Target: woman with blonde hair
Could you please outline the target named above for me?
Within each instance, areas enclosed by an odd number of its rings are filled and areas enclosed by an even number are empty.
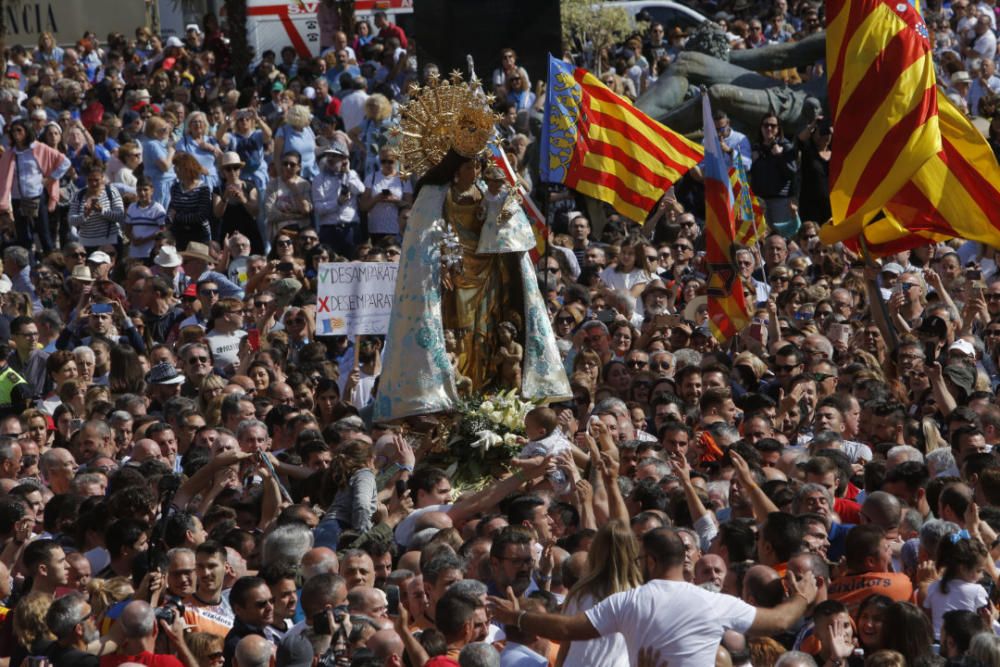
[[[388,133],[393,124],[394,110],[392,102],[384,95],[376,93],[367,98],[364,108],[364,118],[360,125],[350,130],[349,135],[355,142],[363,168],[362,179],[367,182],[371,176],[379,171],[380,165],[380,152],[386,147],[389,137]]]
[[[227,384],[226,380],[220,376],[214,373],[210,373],[203,380],[199,389],[198,403],[199,411],[207,417],[212,402],[216,397],[221,396]]]
[[[221,667],[224,663],[224,641],[222,637],[205,632],[194,632],[186,636],[186,642],[199,667]]]
[[[44,655],[55,639],[49,629],[45,619],[53,598],[45,593],[31,593],[17,602],[11,613],[13,617],[12,623],[13,633],[17,641],[10,656],[10,665],[20,665],[25,658],[31,655]]]
[[[152,182],[154,189],[153,199],[167,209],[170,204],[170,193],[171,187],[176,178],[173,163],[175,152],[173,144],[170,138],[172,128],[169,122],[158,116],[153,116],[146,121],[145,128],[146,141],[142,142],[143,150],[142,156],[143,172]]]
[[[644,581],[638,565],[639,555],[639,546],[629,526],[620,520],[612,520],[601,527],[594,537],[588,554],[585,572],[566,597],[563,614],[572,615],[589,609],[612,595],[639,587]],[[629,664],[628,651],[623,637],[617,633],[606,637],[583,642],[563,643],[559,650],[557,662],[565,667],[625,667]]]
[[[308,107],[301,105],[294,105],[286,111],[284,118],[284,124],[274,132],[274,149],[273,154],[275,160],[282,160],[287,153],[294,151],[298,153],[301,163],[300,174],[302,178],[311,181],[318,173],[315,150],[316,144],[316,137],[310,126],[312,115]]]
[[[62,65],[65,50],[58,45],[52,32],[44,31],[39,34],[38,45],[33,54],[32,61],[36,64],[43,65],[52,65],[58,67]]]
[[[204,174],[203,179],[211,190],[219,184],[219,177],[216,165],[218,159],[223,152],[216,138],[209,134],[209,121],[207,115],[201,111],[194,111],[186,118],[186,131],[177,143],[175,147],[178,152],[187,153],[193,156],[203,168]]]
[[[195,156],[190,153],[180,152],[173,159],[177,180],[171,185],[169,206],[167,212],[169,230],[174,238],[177,251],[184,251],[191,242],[198,242],[207,245],[212,241],[212,200],[211,189],[204,179],[207,172]]]
[[[104,617],[108,610],[114,605],[133,596],[135,591],[129,578],[123,576],[108,579],[94,578],[87,584],[92,614],[96,626],[102,630],[102,634],[111,628],[104,628]]]

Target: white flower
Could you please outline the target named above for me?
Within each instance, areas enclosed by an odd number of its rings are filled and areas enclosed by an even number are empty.
[[[479,409],[481,411],[485,414],[494,411],[495,407],[494,403],[489,400],[481,402]]]
[[[503,436],[503,441],[506,446],[515,446],[518,442],[518,436],[514,433],[508,433]]]
[[[476,433],[477,439],[470,446],[477,449],[481,448],[484,453],[490,448],[502,443],[503,439],[493,431],[485,430]]]

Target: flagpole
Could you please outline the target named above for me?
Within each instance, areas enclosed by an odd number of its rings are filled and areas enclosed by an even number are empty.
[[[891,319],[891,316],[878,288],[878,284],[876,282],[876,293],[878,297],[879,307],[886,323],[886,327],[890,340],[886,342],[889,344],[889,349],[897,349],[898,343],[895,326]],[[866,238],[863,226],[859,237],[860,245],[866,265],[871,266],[875,266],[875,262],[870,253]]]

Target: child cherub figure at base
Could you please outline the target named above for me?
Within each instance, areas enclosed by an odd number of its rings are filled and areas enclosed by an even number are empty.
[[[459,357],[461,352],[458,337],[453,329],[445,329],[443,335],[445,346],[447,356],[454,370],[455,381],[457,390],[462,394],[468,394],[472,388],[472,383],[470,378],[461,374],[458,369]]]
[[[517,330],[513,322],[505,321],[498,324],[498,336],[500,345],[497,350],[498,359],[497,364],[500,385],[506,389],[521,390],[521,365],[523,358],[523,347],[515,341]]]
[[[524,419],[525,431],[528,440],[515,460],[519,465],[539,465],[545,457],[556,455],[562,452],[571,450],[571,443],[559,429],[557,415],[554,409],[547,407],[537,407],[528,412]],[[569,491],[570,482],[565,472],[561,467],[555,466],[546,473],[546,478],[558,494],[563,494]]]

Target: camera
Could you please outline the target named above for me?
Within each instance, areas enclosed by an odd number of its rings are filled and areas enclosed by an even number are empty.
[[[178,616],[183,616],[185,609],[183,604],[179,599],[171,597],[167,599],[164,605],[159,607],[154,610],[154,615],[156,619],[165,621],[168,625],[174,623]]]

